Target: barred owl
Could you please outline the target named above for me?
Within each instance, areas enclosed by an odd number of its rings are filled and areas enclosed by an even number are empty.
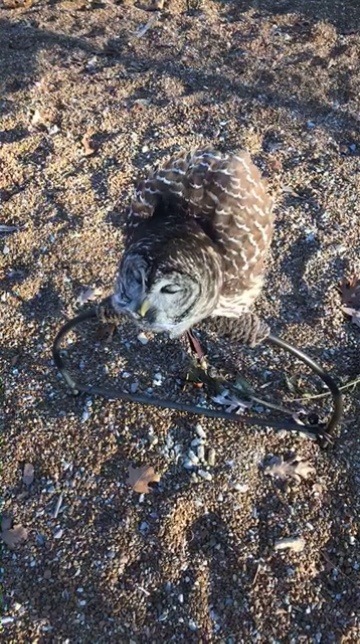
[[[266,257],[271,241],[273,224],[272,201],[258,170],[247,153],[225,154],[209,149],[178,153],[160,168],[154,170],[137,185],[135,196],[128,211],[125,228],[125,247],[116,279],[112,305],[118,313],[127,313],[145,330],[168,333],[172,338],[177,337],[204,319],[216,316],[238,318],[248,311],[261,290],[263,283]]]

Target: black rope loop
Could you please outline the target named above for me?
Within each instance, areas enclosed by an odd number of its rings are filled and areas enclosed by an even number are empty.
[[[111,400],[119,399],[144,405],[150,405],[213,418],[217,418],[270,428],[277,431],[284,430],[301,433],[318,442],[321,447],[325,448],[333,443],[334,431],[341,420],[343,411],[342,395],[334,379],[318,365],[315,361],[302,351],[278,337],[271,334],[268,326],[262,322],[249,321],[246,332],[241,336],[241,329],[238,334],[238,339],[247,340],[249,344],[257,344],[262,341],[272,344],[293,355],[311,369],[326,385],[332,395],[333,405],[333,411],[327,423],[319,423],[316,414],[308,414],[307,423],[299,424],[292,420],[279,420],[252,415],[242,415],[218,410],[208,409],[195,405],[174,402],[166,399],[154,399],[149,396],[129,393],[109,387],[87,385],[74,380],[65,365],[61,353],[61,344],[65,336],[78,325],[87,320],[96,319],[103,323],[118,325],[121,317],[113,308],[111,304],[111,298],[105,298],[99,305],[80,314],[63,325],[54,340],[52,352],[55,365],[74,395],[81,393],[100,396]],[[229,331],[233,340],[234,333],[230,328],[232,322],[229,318]],[[258,319],[253,315],[253,320]]]

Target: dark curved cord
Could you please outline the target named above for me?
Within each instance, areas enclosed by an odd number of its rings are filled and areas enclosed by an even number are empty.
[[[61,343],[63,339],[75,326],[84,321],[97,318],[98,314],[97,309],[93,308],[82,313],[66,323],[59,331],[54,341],[52,352],[55,365],[74,394],[85,393],[102,396],[108,399],[119,399],[136,403],[178,410],[178,411],[201,415],[212,418],[219,418],[240,422],[247,424],[268,427],[273,429],[300,432],[318,440],[323,447],[332,442],[331,436],[342,415],[342,400],[341,393],[333,379],[313,360],[301,351],[276,336],[270,335],[265,340],[291,353],[308,366],[323,380],[332,393],[334,404],[334,411],[327,424],[301,425],[294,421],[286,420],[280,421],[252,416],[248,416],[203,408],[199,406],[174,402],[170,400],[154,399],[148,396],[127,393],[116,389],[87,385],[74,381],[69,372],[65,367],[61,354]]]
[[[266,340],[270,343],[279,347],[292,354],[305,364],[321,378],[331,392],[333,399],[334,409],[326,428],[326,432],[331,435],[343,416],[343,403],[341,391],[331,376],[327,373],[310,357],[299,349],[291,345],[282,339],[270,334]]]

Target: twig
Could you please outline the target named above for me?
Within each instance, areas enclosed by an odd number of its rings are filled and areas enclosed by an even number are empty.
[[[252,586],[254,586],[255,585],[261,569],[261,563],[259,562],[256,569],[252,582]]]
[[[63,502],[63,494],[60,494],[60,495],[56,504],[53,515],[53,518],[57,518],[61,507]]]
[[[293,399],[293,402],[299,402],[304,400],[319,399],[327,397],[332,394],[330,393],[332,392],[323,392],[325,393],[317,394],[313,395],[308,393],[303,396],[299,398]],[[339,391],[344,391],[352,387],[356,387],[360,382],[360,376],[355,379],[339,387]]]

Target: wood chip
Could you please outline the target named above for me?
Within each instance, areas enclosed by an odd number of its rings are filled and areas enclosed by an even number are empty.
[[[85,134],[84,134],[81,140],[81,141],[83,148],[83,152],[85,156],[90,156],[94,155],[98,148],[97,147],[94,143],[93,137],[95,132],[91,127]]]
[[[289,549],[295,552],[300,552],[304,550],[305,546],[305,539],[298,537],[289,537],[285,538],[279,539],[275,541],[274,548],[276,551],[280,550]]]

